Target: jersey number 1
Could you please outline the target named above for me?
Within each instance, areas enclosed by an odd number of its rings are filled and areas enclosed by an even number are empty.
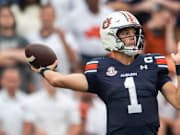
[[[142,108],[141,104],[138,104],[136,90],[135,83],[133,77],[127,77],[125,80],[124,84],[125,88],[129,88],[128,89],[130,100],[130,105],[128,105],[128,113],[131,113],[129,114],[134,113],[140,113],[142,112]]]

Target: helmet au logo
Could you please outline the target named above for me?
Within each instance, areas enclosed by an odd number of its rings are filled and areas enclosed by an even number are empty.
[[[108,76],[114,76],[119,72],[114,68],[116,67],[111,66],[109,67],[108,68],[106,74]]]
[[[103,23],[103,29],[104,29],[108,28],[111,23],[111,19],[113,18],[107,18]]]

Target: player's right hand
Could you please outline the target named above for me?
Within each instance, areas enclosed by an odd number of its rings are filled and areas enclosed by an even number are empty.
[[[42,68],[43,67],[37,68],[36,68],[32,65],[30,65],[32,70],[38,73],[40,73],[40,72]]]
[[[46,67],[52,69],[50,70],[55,70],[57,68],[58,64],[58,60],[57,60],[51,65],[50,65]]]
[[[50,65],[46,67],[51,69],[49,70],[55,70],[58,65],[58,61],[57,60],[51,65]],[[36,72],[39,73],[40,73],[40,72],[43,67],[37,68],[36,68],[32,65],[31,64],[31,69]]]
[[[178,43],[177,49],[178,47],[177,53],[176,54],[172,53],[171,56],[176,65],[180,65],[180,40]]]

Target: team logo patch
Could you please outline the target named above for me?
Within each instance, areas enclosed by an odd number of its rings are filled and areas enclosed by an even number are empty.
[[[119,72],[114,68],[116,67],[111,66],[109,67],[108,68],[106,74],[108,76],[114,76]]]

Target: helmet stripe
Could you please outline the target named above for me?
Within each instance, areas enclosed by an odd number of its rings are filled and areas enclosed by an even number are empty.
[[[127,13],[126,13],[129,18],[130,22],[134,22],[134,20],[131,14]]]
[[[129,20],[125,13],[121,12],[120,12],[126,19],[128,22]]]

